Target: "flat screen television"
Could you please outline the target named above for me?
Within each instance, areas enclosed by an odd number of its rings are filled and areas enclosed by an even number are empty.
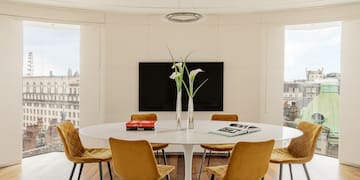
[[[175,111],[176,107],[176,86],[174,80],[170,79],[169,77],[173,71],[170,67],[174,64],[171,62],[139,62],[139,111]],[[207,78],[208,80],[199,90],[194,99],[194,111],[223,111],[223,62],[187,62],[186,64],[189,70],[190,71],[194,69],[200,68],[206,72],[204,72],[197,74],[194,87],[196,87]],[[188,104],[188,97],[185,89],[183,86],[182,93],[182,110],[186,112]],[[186,74],[184,74],[184,80],[187,84],[188,79]]]

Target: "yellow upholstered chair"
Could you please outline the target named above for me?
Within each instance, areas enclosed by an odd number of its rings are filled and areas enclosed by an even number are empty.
[[[302,131],[303,135],[297,138],[292,139],[288,147],[284,148],[274,149],[271,157],[270,162],[280,164],[280,170],[279,179],[282,180],[282,164],[289,164],[289,168],[291,177],[293,180],[292,169],[291,164],[302,164],[306,174],[308,180],[310,180],[310,177],[306,167],[306,163],[310,161],[313,157],[316,146],[317,139],[319,136],[322,128],[321,125],[311,123],[305,121],[301,121],[298,125],[298,129]]]
[[[212,150],[213,151],[219,151],[224,152],[228,151],[229,152],[233,149],[234,145],[235,144],[218,144],[214,145],[210,144],[203,144],[199,145],[204,149],[202,160],[200,168],[200,171],[198,176],[198,180],[200,180],[202,172],[203,165],[205,161],[207,149],[209,152],[209,154],[208,165],[209,167],[211,155]],[[211,116],[211,120],[220,121],[238,121],[238,115],[236,114],[214,114]]]
[[[238,142],[234,147],[228,163],[228,165],[215,166],[211,167],[207,167],[206,169],[211,175],[211,179],[213,180],[215,175],[218,179],[229,180],[258,180],[264,177],[268,169],[270,156],[273,149],[274,144],[274,140],[268,140],[270,141],[258,142]]]
[[[146,113],[144,114],[132,114],[131,116],[131,120],[144,120],[153,121],[157,121],[157,115],[154,113]],[[163,155],[164,161],[165,166],[167,164],[166,155],[165,151],[164,150],[167,146],[168,148],[168,144],[155,143],[151,143],[152,149],[155,151],[161,150]]]
[[[145,140],[130,141],[111,138],[109,140],[110,146],[113,156],[113,161],[112,159],[115,174],[119,176],[121,179],[128,180],[159,180],[163,178],[171,172],[176,167],[167,165],[157,165],[151,146],[149,142]]]
[[[211,120],[226,121],[238,121],[238,115],[236,114],[214,114],[211,116]]]
[[[84,163],[99,163],[100,179],[102,180],[102,162],[107,162],[110,178],[112,179],[110,163],[112,156],[110,149],[100,148],[85,148],[82,144],[77,130],[70,121],[65,121],[57,126],[57,129],[62,141],[64,148],[65,154],[68,159],[74,163],[70,176],[70,180],[72,179],[77,164],[81,165],[79,170],[78,179],[80,179]]]

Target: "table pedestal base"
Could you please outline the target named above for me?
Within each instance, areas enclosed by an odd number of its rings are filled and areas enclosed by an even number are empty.
[[[184,149],[184,153],[185,167],[185,180],[191,180],[192,178],[192,163],[193,155],[194,145],[190,144],[185,144],[183,145]]]

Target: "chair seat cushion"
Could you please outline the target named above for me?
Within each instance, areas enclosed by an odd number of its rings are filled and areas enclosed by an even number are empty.
[[[209,144],[201,144],[200,146],[205,149],[213,151],[229,151],[233,149],[234,145],[235,144],[215,144],[217,145]]]
[[[274,149],[271,155],[270,162],[275,163],[305,163],[311,160],[311,157],[298,158],[294,156],[289,152],[287,148],[281,148],[277,149]]]
[[[206,169],[210,174],[214,174],[216,177],[220,177],[222,180],[224,177],[228,166],[226,165],[219,165],[221,166],[216,166],[206,167]]]
[[[151,143],[152,148],[154,151],[163,149],[169,146],[168,145],[168,144],[153,143]]]
[[[110,149],[102,148],[85,148],[85,151],[81,156],[75,157],[74,162],[79,163],[87,163],[96,162],[107,161],[111,160],[112,156],[111,151]]]
[[[171,171],[175,169],[175,168],[174,166],[166,165],[157,165],[158,170],[160,175],[160,179],[161,179],[171,172]]]

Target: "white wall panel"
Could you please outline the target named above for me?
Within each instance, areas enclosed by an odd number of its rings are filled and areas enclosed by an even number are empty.
[[[0,16],[0,55],[1,53],[0,62],[0,83],[1,87],[0,94],[0,120],[1,124],[0,129],[0,140],[1,144],[0,153],[0,167],[12,164],[18,163],[21,161],[22,141],[22,134],[21,130],[22,124],[22,73],[23,44],[22,22],[18,20]]]
[[[360,80],[357,78],[360,77],[360,53],[359,49],[360,45],[360,21],[347,21],[343,23],[342,30],[342,48],[341,63],[340,108],[340,143],[339,158],[341,162],[355,165],[360,166],[360,141],[356,138],[360,137],[360,130],[359,132],[360,123],[359,119],[360,115],[360,95],[359,91],[360,87]]]
[[[265,123],[276,124],[281,125],[283,118],[283,100],[284,68],[284,37],[285,37],[283,25],[279,25],[265,24],[262,28],[262,40],[261,47],[262,49],[261,54],[262,58],[261,73],[261,78],[259,79],[261,84],[260,92],[261,100],[260,111],[261,121]]]
[[[104,57],[102,54],[102,40],[103,34],[101,25],[81,25],[80,30],[80,126],[82,127],[103,122],[103,93],[102,58]]]

